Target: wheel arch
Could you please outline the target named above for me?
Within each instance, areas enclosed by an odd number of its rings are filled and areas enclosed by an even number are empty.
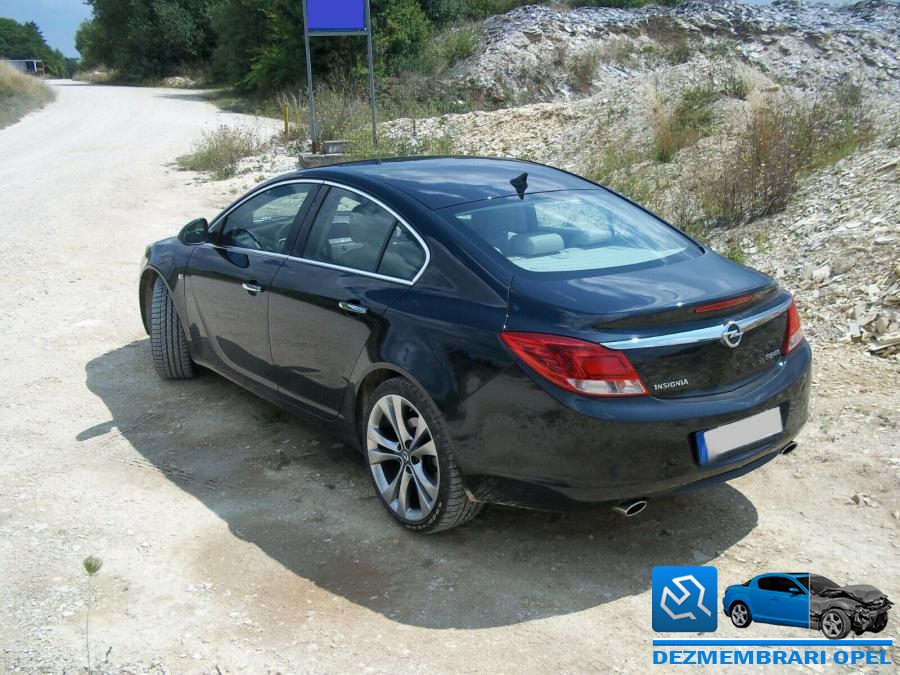
[[[162,279],[170,294],[171,290],[164,276],[155,268],[151,266],[147,266],[141,273],[139,284],[139,303],[142,323],[147,334],[150,335],[149,314],[149,309],[152,297],[153,287],[157,278]]]
[[[363,417],[368,406],[369,399],[376,389],[385,382],[396,377],[404,379],[415,385],[434,406],[434,401],[424,386],[411,373],[391,363],[377,363],[370,366],[359,378],[352,397],[348,397],[349,401],[349,410],[347,410],[346,418],[352,421],[353,437],[359,450],[363,451],[360,437],[364,422]]]
[[[739,595],[732,598],[728,606],[728,610],[729,614],[730,614],[735,604],[739,602],[743,603],[747,607],[750,612],[752,618],[754,618],[754,614],[755,614],[753,606],[748,597],[741,595]]]

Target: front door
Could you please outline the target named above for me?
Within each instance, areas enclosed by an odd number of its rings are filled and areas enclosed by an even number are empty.
[[[273,359],[281,392],[289,399],[326,417],[334,417],[340,409],[352,370],[371,333],[381,322],[385,310],[406,292],[426,262],[427,256],[422,243],[393,212],[356,191],[331,186],[303,242],[299,241],[294,254],[279,270],[272,284],[269,316]]]
[[[241,203],[218,219],[212,226],[212,242],[197,247],[190,259],[187,274],[191,330],[197,356],[249,384],[255,383],[274,388],[268,330],[269,286],[283,263],[311,194],[319,186],[309,183],[285,183],[264,190]]]

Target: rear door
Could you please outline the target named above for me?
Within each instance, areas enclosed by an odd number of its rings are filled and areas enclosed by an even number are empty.
[[[274,388],[268,330],[269,288],[291,245],[307,205],[318,184],[291,182],[271,187],[253,195],[222,215],[212,226],[212,241],[197,247],[191,257],[187,273],[190,319],[200,358],[219,366],[245,381]]]
[[[297,243],[294,252],[279,270],[273,282],[270,296],[269,319],[273,360],[281,393],[287,398],[325,417],[334,417],[340,409],[353,368],[371,333],[378,328],[385,310],[411,287],[427,263],[428,255],[424,243],[394,211],[371,197],[351,188],[332,186],[328,190],[308,231]]]

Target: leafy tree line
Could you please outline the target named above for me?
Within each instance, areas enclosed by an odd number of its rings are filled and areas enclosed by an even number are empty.
[[[38,26],[34,22],[20,23],[10,18],[0,18],[0,58],[11,59],[38,59],[43,61],[46,72],[51,75],[63,77],[71,74],[70,65],[65,57],[59,50],[50,48],[46,42]]]
[[[75,40],[85,67],[106,66],[114,69],[125,79],[141,80],[174,74],[180,69],[207,69],[214,80],[233,85],[246,92],[265,93],[305,81],[305,62],[301,0],[85,0],[92,7],[92,18],[81,25]],[[380,75],[392,75],[403,69],[416,69],[426,60],[434,33],[447,25],[505,12],[517,6],[528,4],[528,0],[371,0],[376,66]],[[358,75],[365,67],[364,37],[318,37],[310,42],[317,76],[326,79]],[[642,5],[647,0],[582,0],[573,4]]]

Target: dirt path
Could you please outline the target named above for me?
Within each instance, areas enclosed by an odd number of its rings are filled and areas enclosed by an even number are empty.
[[[211,373],[186,383],[162,382],[153,374],[136,304],[136,270],[144,244],[172,233],[192,216],[212,216],[237,186],[202,182],[166,167],[207,125],[241,122],[184,91],[98,87],[59,82],[57,102],[0,132],[0,233],[4,242],[0,281],[0,521],[0,670],[68,672],[85,667],[83,558],[91,553],[103,559],[91,621],[91,662],[109,670],[188,672],[442,672],[647,671],[650,664],[650,574],[654,564],[716,564],[721,588],[765,571],[812,569],[840,581],[875,583],[894,598],[900,597],[899,510],[898,366],[837,347],[818,349],[813,421],[802,435],[798,452],[734,483],[652,504],[644,516],[627,521],[605,512],[558,516],[491,507],[466,529],[426,539],[400,531],[381,511],[355,454]],[[754,637],[813,637],[805,631],[754,625]],[[738,636],[721,615],[718,636]],[[884,636],[896,638],[900,623],[894,616]]]

